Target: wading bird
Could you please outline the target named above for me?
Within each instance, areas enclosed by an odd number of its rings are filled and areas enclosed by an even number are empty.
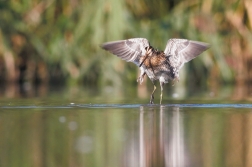
[[[203,42],[195,41],[184,39],[169,39],[166,46],[164,51],[160,51],[152,47],[147,39],[143,38],[133,38],[131,39],[123,40],[108,42],[101,45],[102,48],[108,51],[124,60],[128,62],[132,62],[137,65],[140,69],[140,75],[137,80],[141,85],[146,74],[152,82],[154,86],[150,99],[150,103],[153,104],[154,97],[154,93],[156,89],[154,82],[155,80],[159,80],[161,89],[160,105],[162,101],[163,89],[163,85],[170,80],[175,80],[179,81],[179,70],[183,67],[184,63],[188,62],[196,57],[204,51],[209,48],[209,44]]]

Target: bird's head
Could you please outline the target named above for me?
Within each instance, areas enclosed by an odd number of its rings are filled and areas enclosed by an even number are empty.
[[[146,53],[147,55],[151,55],[154,51],[154,48],[150,46],[146,47],[145,46]]]

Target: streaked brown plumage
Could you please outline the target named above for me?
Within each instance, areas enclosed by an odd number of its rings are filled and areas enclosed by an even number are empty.
[[[179,80],[179,70],[183,67],[184,63],[188,62],[196,57],[204,51],[209,48],[209,44],[201,42],[184,39],[169,39],[167,43],[166,47],[164,51],[159,51],[155,49],[150,45],[148,40],[144,38],[133,38],[131,39],[109,42],[102,44],[102,48],[109,51],[113,54],[128,62],[132,62],[138,66],[139,66],[141,73],[137,80],[141,84],[143,81],[145,74],[149,77],[153,84],[155,80],[159,80],[161,89],[160,102],[161,105],[162,99],[163,85],[170,80]],[[154,85],[154,89],[151,95],[150,101],[151,105],[153,103],[154,95],[153,95],[157,87]]]

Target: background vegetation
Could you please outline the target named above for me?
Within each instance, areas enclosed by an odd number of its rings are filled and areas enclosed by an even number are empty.
[[[228,0],[224,1],[214,0],[180,0],[174,1],[158,0],[46,0],[0,0],[0,82],[28,82],[33,83],[65,81],[70,84],[105,85],[120,86],[126,81],[136,84],[137,70],[134,64],[126,63],[102,50],[99,46],[103,42],[135,37],[147,37],[151,43],[159,49],[163,49],[168,39],[174,37],[185,38],[207,42],[211,44],[211,49],[187,65],[183,72],[193,81],[199,84],[229,83],[235,81],[242,83],[252,81],[252,62],[251,49],[252,39],[251,35],[252,21],[252,2],[248,0]]]

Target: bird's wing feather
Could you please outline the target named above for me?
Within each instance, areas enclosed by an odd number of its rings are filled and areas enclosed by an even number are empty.
[[[204,51],[208,49],[210,46],[209,44],[202,42],[195,41],[184,39],[169,39],[168,41],[164,52],[167,57],[168,55],[171,65],[172,66],[176,68],[180,68],[182,67],[184,63],[188,62],[196,57]]]
[[[134,38],[130,39],[117,41],[108,42],[101,45],[102,48],[110,52],[115,55],[116,55],[122,59],[127,61],[128,62],[132,62],[139,66],[140,64],[140,57],[145,55],[146,51],[146,49],[145,48],[149,46],[149,43],[147,39],[143,38]]]

